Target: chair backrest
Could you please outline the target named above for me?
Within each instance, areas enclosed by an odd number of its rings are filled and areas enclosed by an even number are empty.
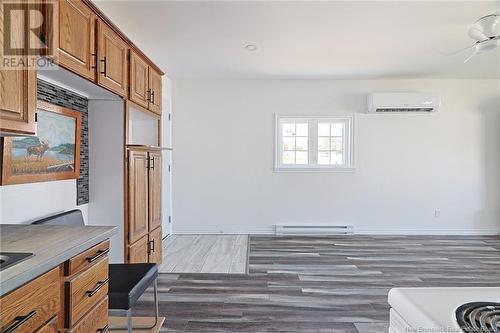
[[[58,214],[41,219],[33,222],[32,224],[55,225],[84,225],[84,221],[83,216],[81,211],[77,209]]]

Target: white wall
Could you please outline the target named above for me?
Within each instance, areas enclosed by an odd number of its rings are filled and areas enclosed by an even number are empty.
[[[353,225],[359,233],[483,234],[496,233],[500,230],[499,214],[500,162],[500,80],[345,80],[341,81],[237,80],[226,81],[176,80],[173,86],[173,106],[175,113],[173,132],[175,155],[173,162],[173,209],[175,213],[174,233],[267,233],[273,232],[273,225],[282,222],[330,222]],[[351,113],[355,115],[355,173],[273,173],[274,131],[274,113],[290,115],[327,115]],[[427,115],[413,114],[365,115],[367,93],[375,91],[420,91],[441,93],[443,103],[439,112]],[[440,218],[435,217],[435,209],[440,210]]]
[[[119,227],[117,233],[110,238],[110,263],[124,263],[124,126],[124,101],[107,101],[89,100],[89,188],[90,192],[89,213],[89,225],[110,225]]]
[[[74,209],[80,209],[84,216],[85,221],[87,222],[88,210],[88,204],[76,206],[76,180],[64,180],[62,181],[56,181],[14,185],[0,186],[0,223],[7,224],[19,224],[28,223],[55,214]]]

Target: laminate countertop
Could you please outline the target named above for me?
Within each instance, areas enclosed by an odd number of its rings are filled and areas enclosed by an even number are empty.
[[[110,226],[78,226],[56,225],[22,225],[0,224],[0,252],[27,252],[34,253],[34,256],[21,262],[0,271],[0,297],[30,281],[78,254],[107,239],[117,232],[117,228]]]

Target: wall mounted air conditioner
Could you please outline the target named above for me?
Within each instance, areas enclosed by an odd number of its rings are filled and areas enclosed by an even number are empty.
[[[427,113],[436,111],[440,105],[440,97],[438,94],[422,93],[408,93],[373,93],[368,95],[367,104],[368,102],[368,113]]]

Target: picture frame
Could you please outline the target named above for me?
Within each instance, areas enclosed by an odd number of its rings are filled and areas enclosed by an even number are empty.
[[[6,185],[74,179],[78,179],[80,172],[81,116],[80,112],[43,101],[37,101],[37,136],[3,137],[1,154],[2,168],[0,185]]]

